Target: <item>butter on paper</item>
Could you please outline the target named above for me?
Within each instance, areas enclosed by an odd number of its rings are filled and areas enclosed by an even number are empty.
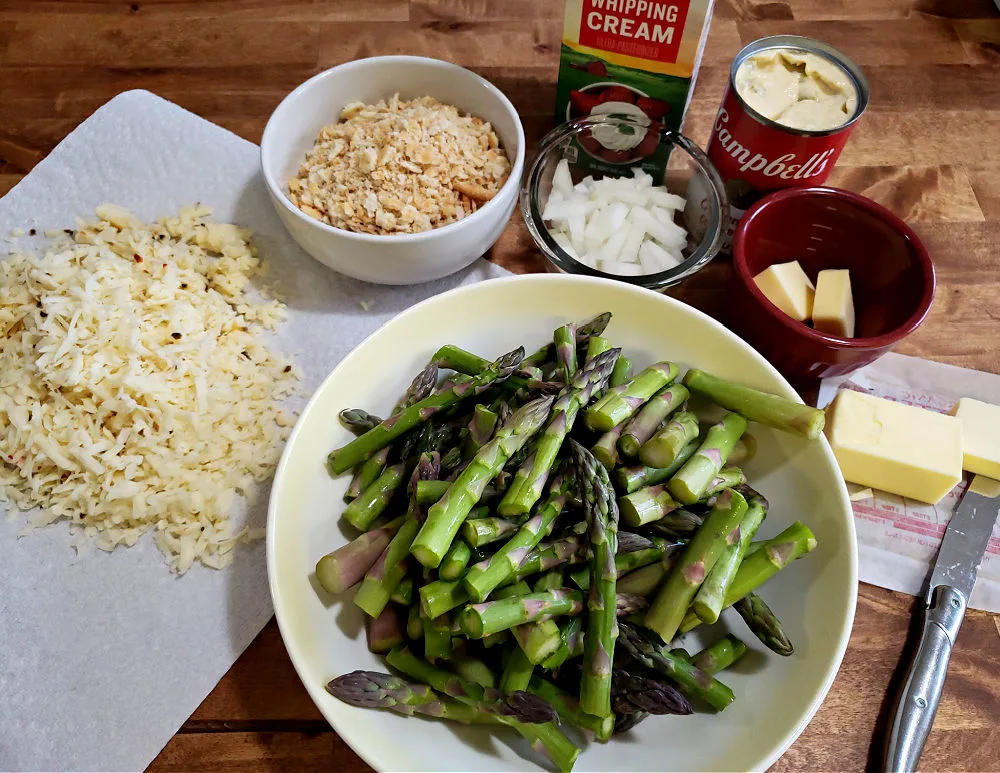
[[[966,472],[965,479],[936,505],[928,505],[877,490],[866,498],[856,485],[850,487],[859,547],[859,577],[861,581],[913,595],[921,594],[945,529],[972,477]],[[839,388],[848,388],[946,414],[962,396],[1000,405],[1000,376],[891,353],[872,364],[847,376],[823,380],[816,405],[823,408],[833,400]],[[976,587],[971,597],[970,607],[1000,613],[1000,525],[995,526],[979,571]]]
[[[142,771],[228,670],[272,615],[263,542],[238,547],[233,565],[219,572],[195,565],[183,578],[170,573],[148,535],[131,549],[75,555],[72,536],[64,522],[20,536],[26,516],[9,516],[0,502],[0,771]],[[448,280],[410,287],[378,287],[342,277],[304,254],[286,234],[273,209],[260,172],[258,147],[146,91],[120,94],[83,123],[0,202],[0,238],[20,229],[19,246],[31,246],[30,233],[73,227],[75,216],[91,216],[97,204],[119,203],[149,221],[200,201],[211,207],[214,219],[250,227],[273,286],[288,306],[288,318],[276,334],[275,350],[294,356],[304,375],[302,392],[286,406],[296,411],[336,364],[359,342],[402,310],[454,286],[508,274],[483,260]],[[269,487],[258,486],[254,503],[233,517],[254,527],[264,526]],[[0,261],[12,248],[0,241]]]

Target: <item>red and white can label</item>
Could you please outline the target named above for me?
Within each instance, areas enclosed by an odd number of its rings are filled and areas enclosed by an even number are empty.
[[[825,134],[806,134],[794,129],[765,124],[748,112],[730,84],[727,88],[721,107],[717,115],[706,153],[722,177],[730,207],[730,221],[723,248],[728,252],[732,243],[732,235],[741,216],[751,205],[768,192],[789,187],[820,185],[827,179],[853,128],[853,121],[842,128]]]

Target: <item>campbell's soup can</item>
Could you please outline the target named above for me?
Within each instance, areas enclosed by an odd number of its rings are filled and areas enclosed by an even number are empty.
[[[869,101],[869,84],[859,67],[837,49],[814,39],[798,36],[771,36],[746,45],[734,59],[727,88],[710,137],[707,153],[723,180],[731,212],[723,249],[729,252],[735,227],[746,210],[766,193],[788,187],[820,185],[827,179],[849,136]]]

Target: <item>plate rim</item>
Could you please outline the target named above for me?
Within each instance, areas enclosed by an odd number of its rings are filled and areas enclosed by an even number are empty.
[[[302,425],[330,381],[341,369],[345,368],[365,345],[386,327],[444,299],[481,289],[483,285],[498,283],[509,284],[530,282],[558,284],[610,286],[627,294],[651,296],[667,306],[680,307],[721,332],[757,360],[778,383],[784,396],[805,403],[784,376],[753,347],[716,319],[691,305],[670,296],[640,287],[602,278],[579,275],[545,274],[518,274],[460,286],[430,297],[406,309],[384,323],[358,343],[321,381],[302,410],[287,440],[275,471],[268,504],[265,546],[269,590],[282,642],[297,675],[314,704],[337,735],[367,764],[380,773],[390,770],[377,755],[340,732],[336,724],[323,709],[317,696],[323,693],[321,688],[308,682],[304,676],[304,665],[300,666],[301,656],[289,646],[284,614],[278,597],[275,540],[275,525],[279,485],[285,477],[285,470],[290,461],[290,453]],[[825,701],[841,666],[848,647],[856,613],[858,577],[858,547],[855,523],[846,484],[841,477],[838,491],[840,503],[848,524],[848,544],[850,552],[848,585],[854,588],[837,645],[837,655],[829,663],[819,689],[796,725],[785,734],[768,755],[751,768],[756,773],[766,771],[784,754],[799,737]],[[824,433],[818,441],[827,460],[834,469],[838,469],[834,454]]]

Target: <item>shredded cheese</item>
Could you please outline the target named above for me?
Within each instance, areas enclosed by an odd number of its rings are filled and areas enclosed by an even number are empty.
[[[263,337],[286,317],[284,305],[251,283],[263,268],[250,243],[250,232],[233,225],[207,222],[210,211],[202,206],[183,208],[178,215],[147,226],[121,207],[102,204],[95,220],[58,235],[42,255],[16,251],[0,265],[0,495],[21,510],[43,508],[29,519],[29,528],[67,518],[77,533],[103,550],[132,545],[150,529],[171,570],[184,574],[196,561],[216,569],[231,563],[234,544],[254,536],[245,528],[235,533],[230,517],[237,495],[249,495],[252,483],[271,476],[291,423],[279,402],[293,391],[300,371],[268,349]]]

